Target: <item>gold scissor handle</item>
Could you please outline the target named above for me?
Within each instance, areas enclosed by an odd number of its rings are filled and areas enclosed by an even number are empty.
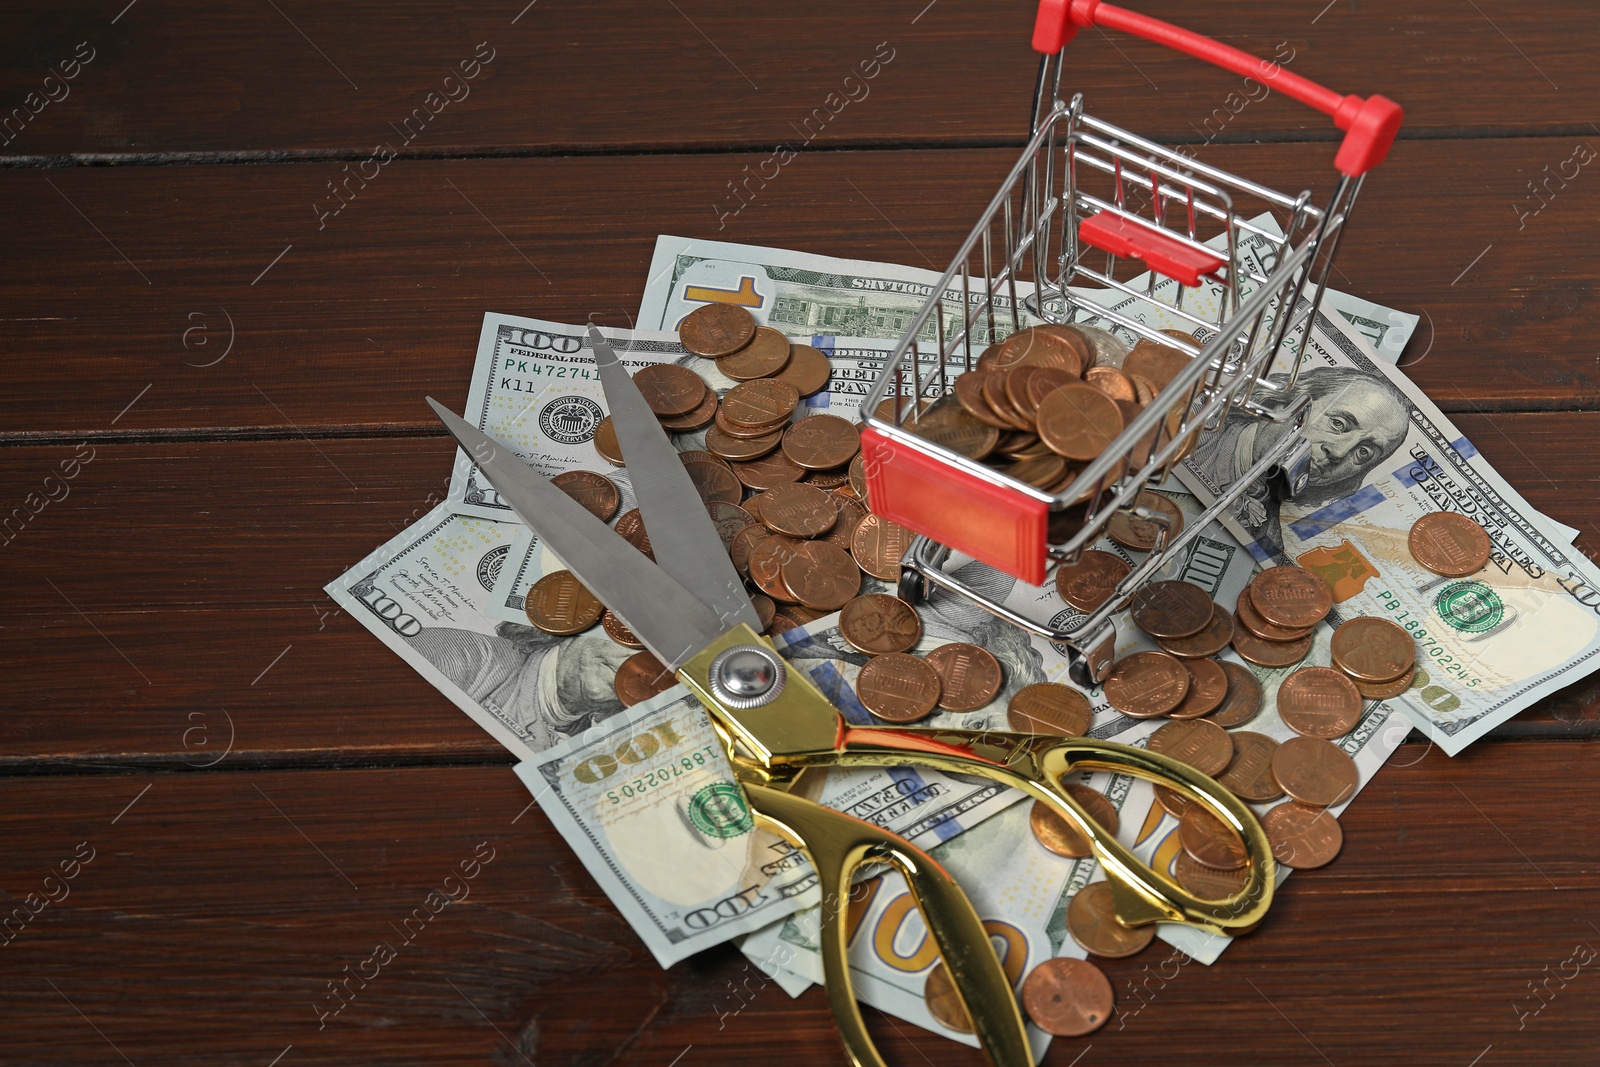
[[[1024,1025],[1007,978],[975,910],[954,879],[929,855],[894,834],[787,792],[746,782],[745,789],[759,821],[806,852],[818,876],[821,895],[821,948],[826,989],[834,1015],[854,1067],[886,1067],[864,1024],[848,972],[846,910],[851,876],[865,862],[883,862],[894,866],[904,877],[947,968],[985,1054],[996,1067],[1027,1067],[1032,1061]]]

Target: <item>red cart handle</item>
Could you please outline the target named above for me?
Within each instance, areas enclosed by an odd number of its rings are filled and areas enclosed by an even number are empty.
[[[1335,159],[1335,167],[1346,176],[1360,176],[1384,160],[1398,132],[1402,118],[1402,107],[1377,93],[1365,99],[1355,95],[1343,95],[1230,46],[1154,18],[1095,0],[1040,0],[1032,42],[1034,49],[1046,55],[1059,52],[1081,27],[1096,26],[1118,30],[1164,45],[1241,75],[1262,78],[1291,97],[1332,117],[1336,127],[1347,132]]]

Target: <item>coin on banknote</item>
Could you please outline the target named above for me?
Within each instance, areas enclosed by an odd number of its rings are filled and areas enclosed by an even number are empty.
[[[602,628],[609,637],[618,644],[631,649],[644,649],[644,645],[622,620],[608,609],[602,616]]]
[[[876,514],[868,514],[857,527],[852,539],[851,553],[861,570],[873,577],[888,581],[897,581],[900,576],[900,562],[909,548],[914,535],[911,531]]]
[[[571,571],[561,570],[544,576],[530,588],[525,598],[525,610],[532,625],[545,632],[557,635],[572,635],[587,629],[599,621],[605,609],[599,600],[577,580]]]
[[[1075,893],[1068,905],[1066,915],[1068,932],[1078,944],[1093,955],[1108,958],[1123,958],[1137,954],[1150,944],[1157,929],[1153,923],[1135,927],[1126,926],[1117,917],[1110,883],[1106,881],[1091,882]]]
[[[624,661],[618,669],[614,682],[615,694],[624,706],[631,706],[655,696],[676,684],[676,677],[650,652],[642,651]]]
[[[1155,638],[1181,638],[1196,634],[1208,626],[1215,607],[1207,593],[1194,584],[1181,580],[1147,582],[1135,592],[1129,604],[1129,612],[1135,624],[1146,633]]]
[[[805,472],[776,448],[767,455],[747,461],[730,463],[735,475],[743,485],[751,489],[760,491],[799,481]]]
[[[1115,591],[1119,583],[1130,571],[1129,565],[1111,553],[1095,550],[1087,550],[1082,553],[1076,563],[1064,564],[1057,568],[1055,579],[1057,592],[1066,603],[1082,612],[1089,613],[1099,608]]]
[[[1209,658],[1199,659],[1190,658],[1181,660],[1189,676],[1189,686],[1182,702],[1167,714],[1174,720],[1194,720],[1210,714],[1218,708],[1226,697],[1229,684],[1227,675],[1218,661]]]
[[[1417,671],[1414,665],[1397,679],[1384,683],[1368,683],[1363,681],[1352,679],[1363,699],[1370,701],[1385,700],[1394,697],[1412,687]]]
[[[761,379],[741,383],[731,388],[722,398],[721,415],[737,428],[766,428],[778,424],[786,423],[796,408],[800,397],[797,388],[791,383],[773,379]]]
[[[1250,669],[1239,664],[1223,661],[1221,665],[1228,679],[1228,690],[1221,705],[1210,715],[1209,720],[1225,728],[1241,726],[1255,718],[1262,708],[1264,693],[1259,681]]]
[[[996,697],[1002,682],[1002,666],[992,653],[977,645],[965,642],[952,642],[940,646],[927,653],[925,660],[939,674],[941,682],[940,707],[952,712],[969,712],[985,707]]]
[[[1261,639],[1242,626],[1236,628],[1232,640],[1232,646],[1239,656],[1247,661],[1264,667],[1277,668],[1289,667],[1305,658],[1310,652],[1315,636],[1310,634],[1294,641],[1270,641]]]
[[[650,559],[654,560],[653,549],[643,523],[642,512],[637,507],[623,513],[618,519],[614,528],[616,533],[621,536]]]
[[[1142,490],[1135,498],[1135,507],[1160,514],[1166,526],[1154,520],[1139,518],[1129,510],[1119,510],[1113,514],[1106,528],[1107,536],[1117,543],[1138,551],[1149,551],[1153,549],[1163,528],[1168,542],[1182,532],[1184,525],[1183,513],[1177,504],[1163,495],[1151,490]]]
[[[1273,757],[1280,746],[1276,740],[1256,732],[1239,730],[1231,733],[1235,751],[1234,759],[1216,780],[1241,799],[1254,803],[1262,803],[1277,799],[1284,794],[1284,790],[1274,775]]]
[[[1326,616],[1332,605],[1332,591],[1322,579],[1304,568],[1292,564],[1268,568],[1256,576],[1247,587],[1252,605],[1265,620],[1278,626],[1289,628],[1310,627]]]
[[[1092,706],[1084,694],[1062,683],[1044,682],[1029,685],[1016,692],[1009,701],[1007,713],[1010,729],[1022,733],[1058,734],[1064,736],[1082,736],[1089,730],[1092,719]]]
[[[867,492],[865,465],[865,455],[858,452],[848,466],[849,485],[864,504],[869,504]]]
[[[1342,673],[1329,667],[1311,666],[1294,671],[1280,683],[1277,696],[1277,709],[1286,726],[1301,736],[1329,739],[1340,737],[1349,732],[1360,719],[1363,705],[1361,695],[1352,681]]]
[[[1313,632],[1315,625],[1305,627],[1293,628],[1276,626],[1259,615],[1250,599],[1250,592],[1248,586],[1241,590],[1236,600],[1236,622],[1252,634],[1266,641],[1295,641],[1305,637]]]
[[[1060,815],[1044,802],[1036,800],[1030,813],[1030,827],[1036,840],[1054,854],[1069,858],[1084,858],[1093,854],[1089,841],[1070,820]],[[1097,790],[1081,784],[1069,784],[1063,788],[1109,836],[1115,836],[1119,825],[1117,811],[1107,798]]]
[[[704,400],[707,389],[705,381],[692,371],[672,363],[646,365],[633,375],[633,380],[653,413],[659,417],[682,416],[698,407]]]
[[[1192,804],[1179,821],[1179,838],[1184,851],[1205,866],[1226,870],[1242,868],[1248,863],[1248,854],[1243,841],[1236,832],[1200,804]]]
[[[1310,869],[1323,866],[1335,858],[1342,846],[1342,829],[1337,819],[1324,808],[1290,801],[1270,809],[1261,820],[1276,860],[1281,865],[1295,869]]]
[[[970,1017],[962,1003],[942,959],[934,964],[925,981],[924,1000],[930,1014],[939,1023],[949,1029],[961,1033],[974,1033]]]
[[[619,489],[609,478],[595,472],[583,470],[569,470],[550,478],[551,483],[577,502],[602,522],[608,522],[616,513],[620,506],[621,498]]]
[[[1179,706],[1187,692],[1189,676],[1181,661],[1162,652],[1137,652],[1117,662],[1103,683],[1103,692],[1113,708],[1133,718],[1152,718],[1163,715]]]
[[[1099,1028],[1109,1019],[1114,1005],[1114,995],[1109,981],[1099,969],[1087,961],[1069,958],[1054,958],[1040,963],[1030,972],[1023,985],[1021,999],[1029,1018],[1041,1029],[1055,1036],[1072,1037],[1085,1035]]]
[[[1343,622],[1335,631],[1331,641],[1331,656],[1335,666],[1354,679],[1371,685],[1394,681],[1414,667],[1416,647],[1413,638],[1403,629],[1390,621],[1369,616],[1359,616]]]
[[[615,466],[624,466],[624,461],[611,416],[607,415],[596,425],[593,442],[596,452],[609,463]]]
[[[1246,868],[1224,869],[1211,867],[1197,861],[1188,852],[1179,852],[1173,866],[1173,875],[1183,889],[1202,900],[1228,900],[1240,892],[1248,885],[1249,873]]]
[[[673,433],[687,433],[704,428],[711,425],[719,408],[719,400],[715,392],[708,388],[699,406],[680,416],[659,416],[658,420],[663,428]]]
[[[764,593],[778,601],[790,605],[799,604],[799,597],[786,583],[783,576],[784,564],[792,558],[798,546],[804,543],[786,536],[770,534],[766,539],[757,539],[750,549],[746,560],[749,579]],[[735,539],[746,537],[742,531]]]
[[[852,423],[836,415],[819,414],[807,416],[791,424],[785,432],[782,447],[786,455],[799,466],[808,470],[824,470],[847,465],[859,450],[860,442],[859,431]]]
[[[721,459],[710,458],[705,460],[686,460],[683,465],[702,501],[708,505],[717,502],[736,505],[743,499],[743,487],[728,464]]]
[[[1089,384],[1070,383],[1058,389],[1043,400],[1037,411],[1037,433],[1052,450],[1069,459],[1086,462],[1097,458],[1124,428],[1123,412],[1112,399]]]
[[[940,694],[940,680],[933,668],[917,657],[904,653],[891,653],[871,658],[861,669],[857,677],[857,695],[864,707],[873,715],[887,722],[898,724],[914,722],[929,715],[937,705]]]
[[[795,594],[795,599],[805,606],[827,612],[841,608],[860,591],[861,579],[860,572],[851,555],[835,545],[826,542],[808,541],[794,545],[789,557],[781,563],[782,582]]]
[[[776,376],[776,380],[785,381],[795,386],[802,397],[811,396],[827,388],[831,375],[832,367],[831,362],[826,354],[809,345],[794,343],[790,346],[790,360]]]
[[[757,324],[750,312],[741,306],[721,303],[710,303],[701,306],[685,317],[678,327],[679,339],[687,351],[708,358],[716,358],[729,355],[744,347],[754,336]]]
[[[737,351],[718,359],[716,368],[729,378],[741,381],[763,378],[777,374],[785,368],[790,358],[790,342],[782,333],[769,327],[758,326],[750,342]]]
[[[1294,737],[1283,742],[1274,753],[1271,762],[1272,774],[1286,793],[1294,799],[1313,806],[1329,807],[1347,800],[1359,787],[1359,773],[1354,761],[1338,746],[1327,740],[1309,737]]]
[[[1154,786],[1154,792],[1157,803],[1165,810],[1175,818],[1181,819],[1183,815],[1195,802],[1183,793],[1166,786]]]
[[[1444,577],[1459,578],[1474,574],[1487,563],[1491,552],[1491,544],[1488,534],[1481,525],[1464,515],[1454,512],[1434,512],[1422,516],[1413,525],[1408,536],[1408,546],[1413,559],[1429,570]]]
[[[813,486],[797,483],[786,483],[774,487],[763,494],[760,509],[760,521],[773,531],[799,538],[815,537],[833,527],[838,517],[838,508],[826,492]]]
[[[1234,746],[1232,738],[1223,728],[1203,719],[1173,721],[1156,730],[1147,740],[1147,749],[1183,762],[1203,774],[1213,777],[1225,770],[1234,758]]]
[[[841,636],[852,646],[870,655],[879,655],[894,652],[906,652],[916,644],[922,633],[920,619],[912,606],[896,597],[885,594],[872,593],[856,596],[840,610],[839,627]]]
[[[1183,659],[1197,659],[1213,656],[1227,648],[1231,644],[1234,628],[1233,615],[1220,605],[1212,604],[1212,614],[1207,624],[1195,633],[1184,637],[1157,638],[1157,644],[1164,651]]]

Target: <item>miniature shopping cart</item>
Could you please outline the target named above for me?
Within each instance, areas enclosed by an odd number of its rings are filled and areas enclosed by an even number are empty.
[[[1069,648],[1077,681],[1098,682],[1110,668],[1115,638],[1113,619],[1133,594],[1241,494],[1271,476],[1292,496],[1308,482],[1311,449],[1303,434],[1311,398],[1289,395],[1344,225],[1367,171],[1384,159],[1400,127],[1401,107],[1381,96],[1344,96],[1206,37],[1094,0],[1042,0],[1032,40],[1042,60],[1029,143],[893,352],[862,406],[862,444],[872,509],[918,534],[902,564],[901,594],[915,602],[936,586],[969,599],[992,613]],[[926,399],[944,395],[989,343],[1021,326],[1036,321],[1087,324],[1179,349],[1192,357],[1184,368],[1068,486],[1054,493],[1026,484],[917,434]],[[1345,134],[1334,161],[1340,177],[1325,207],[1314,206],[1309,191],[1289,196],[1200,162],[1085,114],[1081,96],[1060,100],[1064,45],[1086,25],[1123,31],[1163,44],[1268,85],[1329,115]],[[1101,607],[1056,629],[1014,612],[944,569],[953,549],[1036,586],[1095,541],[1119,509],[1158,526],[1155,548]],[[1162,514],[1138,505],[1138,494],[1230,416],[1284,423],[1289,429],[1196,520],[1173,532]],[[1187,344],[1159,331],[1164,323],[1204,340]]]

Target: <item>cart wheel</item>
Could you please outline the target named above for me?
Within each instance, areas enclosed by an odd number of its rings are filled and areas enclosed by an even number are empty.
[[[902,601],[915,606],[925,601],[930,591],[926,581],[914,566],[902,566],[898,583],[897,594]]]
[[[1116,633],[1115,624],[1108,620],[1093,633],[1086,635],[1081,642],[1075,641],[1068,645],[1068,675],[1077,685],[1087,688],[1099,685],[1110,672],[1115,660]]]

